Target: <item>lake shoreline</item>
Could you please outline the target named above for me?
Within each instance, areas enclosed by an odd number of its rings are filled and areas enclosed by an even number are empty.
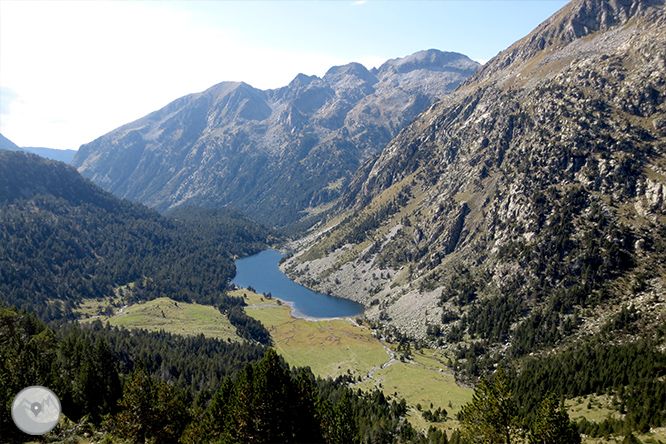
[[[247,288],[251,287],[258,293],[270,294],[273,298],[290,307],[292,318],[305,320],[311,322],[327,321],[339,319],[355,318],[363,315],[366,309],[364,305],[352,300],[317,292],[293,281],[279,268],[279,262],[284,253],[274,249],[267,249],[257,254],[236,260],[236,275],[230,282],[238,287]]]

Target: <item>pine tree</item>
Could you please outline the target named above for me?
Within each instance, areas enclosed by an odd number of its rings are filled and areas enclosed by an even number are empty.
[[[296,390],[294,396],[292,412],[297,421],[297,426],[295,432],[295,442],[323,442],[322,429],[322,420],[324,415],[321,406],[321,401],[318,397],[314,383],[314,375],[307,369],[302,369],[299,373],[294,382]]]
[[[492,380],[482,379],[475,389],[472,401],[464,406],[458,415],[461,427],[461,434],[468,440],[475,443],[492,444],[509,444],[516,443],[519,438],[520,431],[516,405],[511,397],[511,393],[508,388],[507,379],[504,371],[500,368]]]
[[[223,442],[239,443],[250,442],[256,442],[256,431],[254,421],[254,382],[255,366],[252,364],[248,364],[239,375],[232,389],[228,406],[228,411],[225,422]]]
[[[580,435],[573,424],[570,422],[568,414],[561,403],[559,403],[553,394],[549,393],[543,399],[538,408],[535,419],[532,424],[529,439],[529,444],[580,444],[581,440]]]
[[[123,396],[119,404],[121,410],[116,417],[115,424],[121,436],[136,443],[144,443],[149,436],[152,425],[155,421],[154,414],[154,402],[156,398],[155,389],[155,385],[142,362],[137,367],[137,368],[127,380],[124,385]]]
[[[343,395],[337,405],[335,406],[333,414],[333,429],[331,437],[331,442],[334,444],[349,444],[358,442],[357,433],[358,435],[358,426],[355,417],[351,400],[351,394],[349,389],[344,389]]]
[[[141,362],[125,383],[122,400],[118,403],[122,410],[115,416],[115,424],[121,437],[142,444],[148,439],[156,443],[177,442],[190,419],[186,406],[184,397],[175,387],[163,382],[157,382],[152,379],[144,365]]]
[[[293,414],[290,396],[295,392],[291,379],[281,364],[279,355],[271,348],[257,366],[254,382],[254,421],[256,425],[256,442],[292,442],[297,419]]]

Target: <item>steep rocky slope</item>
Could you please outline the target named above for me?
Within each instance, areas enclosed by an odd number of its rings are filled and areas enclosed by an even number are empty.
[[[281,225],[296,221],[336,199],[352,174],[364,160],[377,153],[407,124],[434,101],[453,90],[478,69],[479,64],[460,54],[429,50],[400,59],[391,60],[371,71],[356,63],[331,68],[323,78],[300,74],[287,86],[275,90],[261,91],[243,83],[222,83],[203,92],[178,99],[164,108],[82,146],[72,163],[82,174],[116,195],[143,203],[163,211],[184,204],[214,206],[231,205],[264,222]]]
[[[620,308],[633,306],[636,311],[628,323],[645,334],[666,321],[666,17],[663,0],[574,0],[526,37],[495,57],[455,92],[426,110],[376,157],[361,168],[342,197],[338,215],[281,265],[291,277],[318,290],[363,302],[368,306],[367,317],[411,336],[445,344],[463,341],[476,344],[473,354],[494,351],[520,355],[613,325]]]

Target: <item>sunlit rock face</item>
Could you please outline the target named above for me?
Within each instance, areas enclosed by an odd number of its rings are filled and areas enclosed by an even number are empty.
[[[368,304],[367,317],[413,336],[427,338],[428,326],[439,325],[441,333],[429,339],[483,341],[485,349],[525,353],[545,344],[552,345],[579,334],[594,333],[621,304],[636,304],[646,315],[646,326],[666,320],[663,268],[666,260],[666,203],[666,15],[663,1],[575,1],[489,62],[451,94],[431,106],[387,145],[378,157],[362,165],[341,198],[337,214],[318,238],[299,250],[282,266],[293,278],[320,290]]]

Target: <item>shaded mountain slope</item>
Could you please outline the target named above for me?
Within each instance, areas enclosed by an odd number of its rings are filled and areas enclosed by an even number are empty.
[[[647,335],[666,318],[666,18],[663,1],[596,1],[574,0],[528,36],[494,58],[452,94],[430,107],[356,174],[342,198],[339,214],[313,242],[296,252],[283,266],[294,279],[323,291],[370,304],[367,317],[406,334],[444,344],[474,344],[471,356],[501,354],[519,355],[558,345],[572,335],[590,334],[611,323],[622,305],[638,309],[632,323]]]
[[[262,221],[276,225],[288,224],[323,208],[339,196],[340,192],[360,163],[379,151],[411,120],[434,101],[453,90],[462,81],[477,70],[479,65],[462,55],[429,50],[401,59],[391,60],[371,71],[356,63],[331,68],[323,78],[300,74],[287,86],[275,90],[261,91],[243,83],[224,82],[201,93],[186,96],[143,118],[124,126],[80,148],[72,163],[81,173],[115,195],[137,201],[163,211],[185,204],[212,206],[231,205]]]
[[[14,143],[10,140],[5,137],[4,135],[0,134],[0,149],[11,151],[19,151],[22,149],[19,147]]]
[[[228,282],[235,273],[233,258],[238,255],[251,254],[266,248],[270,232],[233,209],[189,209],[187,214],[168,218],[142,205],[119,199],[83,178],[74,168],[30,154],[0,150],[0,298],[3,302],[34,311],[44,320],[73,317],[72,310],[83,298],[112,296],[120,292],[128,299],[152,299],[167,294],[173,299],[215,304],[223,301]]]

